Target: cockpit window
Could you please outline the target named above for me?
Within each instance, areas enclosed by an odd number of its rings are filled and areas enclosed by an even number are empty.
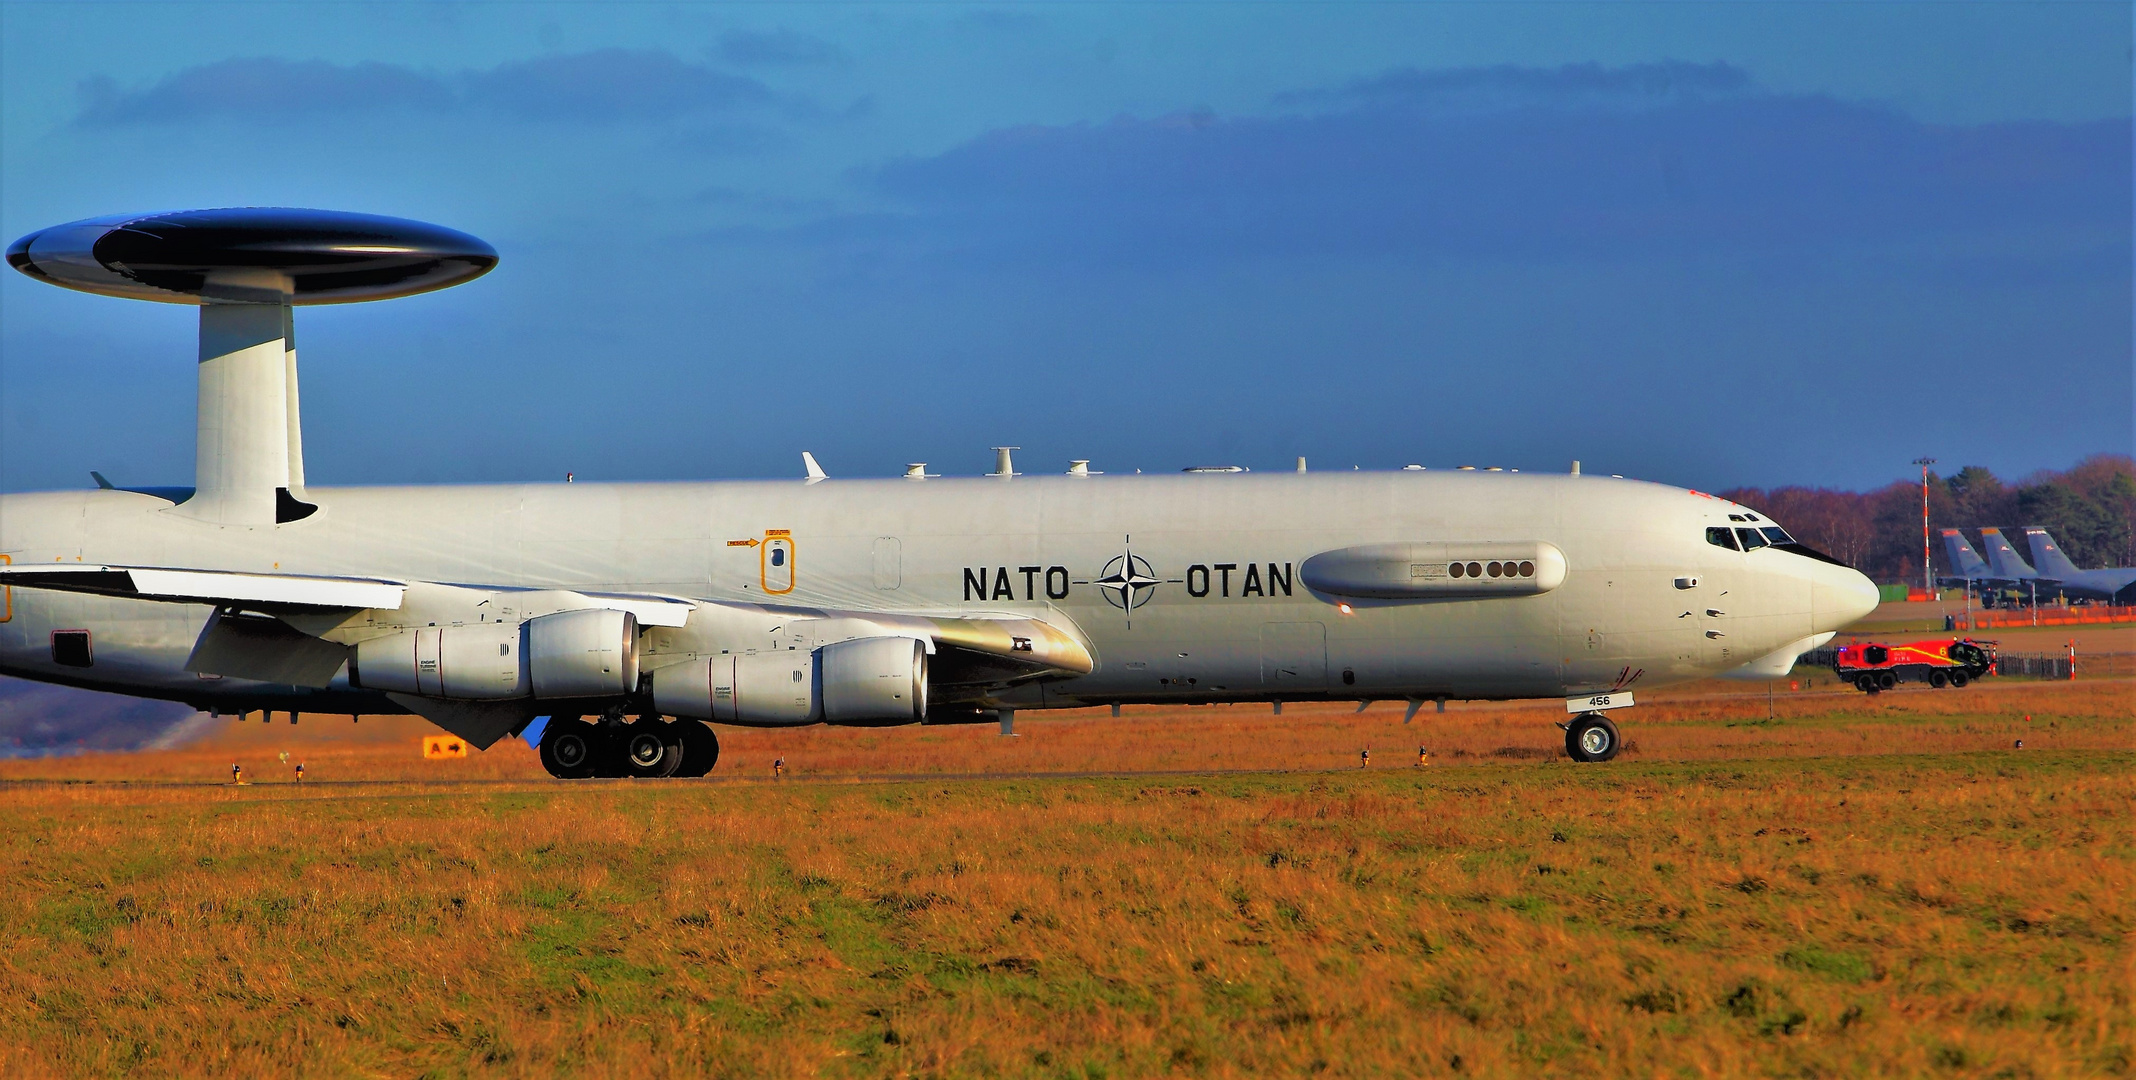
[[[1725,527],[1707,527],[1706,532],[1706,539],[1709,544],[1731,550],[1739,550],[1732,530]]]
[[[1760,530],[1771,544],[1780,545],[1795,543],[1794,539],[1783,529],[1777,526],[1766,526]]]
[[[1768,546],[1768,540],[1755,528],[1739,528],[1735,530],[1740,539],[1743,550],[1748,551]]]
[[[1729,514],[1728,516],[1731,521],[1738,521],[1738,522],[1746,520],[1744,516],[1739,514]]]

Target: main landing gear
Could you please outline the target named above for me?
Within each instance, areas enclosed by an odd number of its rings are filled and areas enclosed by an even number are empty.
[[[693,720],[666,720],[649,715],[627,723],[616,717],[590,722],[584,717],[553,716],[543,734],[539,751],[542,763],[551,776],[563,779],[595,777],[647,779],[706,776],[713,768],[720,752],[716,736],[704,723]]]
[[[1621,749],[1621,738],[1617,728],[1607,716],[1598,712],[1588,712],[1580,715],[1565,726],[1565,744],[1568,757],[1579,762],[1606,762],[1615,758]]]

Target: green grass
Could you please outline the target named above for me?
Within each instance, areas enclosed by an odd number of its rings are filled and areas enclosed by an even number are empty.
[[[119,789],[36,805],[47,789],[0,790],[17,827],[0,835],[0,1030],[10,1074],[168,1074],[1056,1076],[1395,1074],[2112,1075],[2130,1060],[2131,752],[2067,751],[1574,766],[1565,761],[1321,774],[779,786],[586,784],[496,795],[279,799],[215,789]]]

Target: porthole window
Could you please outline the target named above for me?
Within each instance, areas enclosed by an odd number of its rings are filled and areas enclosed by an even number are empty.
[[[1467,571],[1470,577],[1478,577],[1482,576],[1482,568],[1480,564],[1472,561],[1467,564]]]
[[[1486,569],[1488,576],[1495,578],[1500,577],[1502,572],[1502,563],[1495,561],[1488,563]]]
[[[1449,576],[1455,578],[1460,578],[1466,576],[1466,568],[1464,564],[1457,562],[1449,565]]]
[[[1519,572],[1521,577],[1533,577],[1535,573],[1535,568],[1533,563],[1528,561],[1524,561],[1519,564]]]

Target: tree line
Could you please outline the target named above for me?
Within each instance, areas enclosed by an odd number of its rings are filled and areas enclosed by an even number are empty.
[[[1961,528],[1977,549],[1979,527],[2001,528],[2020,554],[2031,560],[2021,529],[2029,525],[2047,528],[2074,563],[2083,568],[2136,565],[2136,461],[2123,454],[2096,454],[2063,471],[2042,470],[2010,484],[1981,466],[1967,466],[1947,477],[1931,472],[1928,484],[1930,528]],[[1910,477],[1866,493],[1794,486],[1769,489],[1733,488],[1716,494],[1772,516],[1801,541],[1853,565],[1879,582],[1920,584],[1921,578],[1921,484]],[[1932,531],[1931,560],[1936,575],[1951,572],[1940,536]]]

